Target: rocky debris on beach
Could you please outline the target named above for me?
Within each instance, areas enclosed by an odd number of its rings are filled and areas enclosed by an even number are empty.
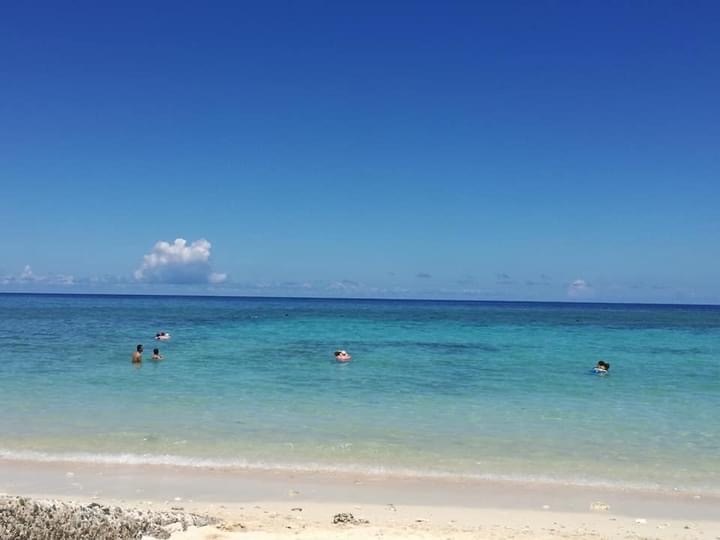
[[[364,524],[368,524],[369,522],[368,520],[355,518],[352,513],[338,513],[333,516],[332,523],[336,525],[341,524],[359,525]]]
[[[83,539],[106,540],[134,540],[143,538],[168,539],[172,533],[193,526],[201,527],[217,522],[214,518],[181,512],[147,511],[106,506],[95,503],[85,505],[52,500],[35,500],[24,497],[0,497],[0,538],[18,540],[74,540]]]

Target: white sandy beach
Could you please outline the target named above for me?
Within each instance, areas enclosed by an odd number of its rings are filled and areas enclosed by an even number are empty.
[[[432,507],[417,506],[403,507],[393,510],[379,506],[365,506],[355,511],[370,521],[369,525],[334,526],[321,518],[332,515],[333,505],[313,505],[306,516],[295,515],[291,512],[274,511],[275,505],[269,503],[253,511],[230,513],[226,525],[194,528],[174,534],[172,538],[192,540],[247,539],[278,539],[287,538],[312,539],[354,539],[377,538],[446,539],[451,538],[466,539],[561,538],[594,539],[601,538],[716,539],[720,533],[717,522],[689,522],[682,520],[649,520],[601,516],[546,511],[516,510],[510,511],[484,508]]]
[[[0,491],[7,495],[24,495],[42,499],[52,498],[83,503],[96,502],[129,508],[188,511],[220,518],[220,524],[174,532],[172,538],[197,540],[294,538],[307,539],[417,538],[422,539],[473,538],[584,538],[720,539],[720,499],[713,496],[684,493],[660,493],[584,487],[449,481],[268,472],[201,470],[186,468],[94,465],[65,463],[33,463],[4,461],[0,463]],[[339,513],[352,514],[355,523],[333,524],[333,517]]]

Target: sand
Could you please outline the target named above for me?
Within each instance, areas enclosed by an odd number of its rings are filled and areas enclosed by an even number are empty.
[[[718,522],[635,518],[606,514],[556,512],[549,510],[508,510],[485,508],[370,505],[358,506],[316,503],[295,511],[274,502],[261,502],[256,506],[244,509],[234,508],[216,514],[225,520],[223,525],[195,528],[173,535],[173,539],[197,540],[246,539],[361,539],[372,538],[395,539],[405,538],[428,539],[476,539],[553,538],[594,539],[603,538],[716,539],[720,533]],[[367,520],[368,524],[332,525],[331,516],[342,506],[357,518]]]
[[[271,539],[352,539],[381,538],[454,539],[551,538],[596,539],[600,538],[720,539],[720,498],[712,495],[675,492],[665,493],[611,488],[480,481],[464,482],[433,479],[393,478],[261,471],[215,470],[152,466],[94,465],[71,463],[31,463],[0,461],[0,492],[43,499],[54,498],[86,505],[94,503],[152,512],[185,512],[219,519],[216,525],[173,530],[173,540]],[[333,524],[334,515],[353,514],[345,523]]]

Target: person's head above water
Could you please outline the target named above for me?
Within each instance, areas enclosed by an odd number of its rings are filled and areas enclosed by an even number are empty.
[[[143,346],[142,344],[138,344],[136,348],[136,351],[140,353],[144,352],[143,351]]]
[[[159,355],[159,350],[160,349],[156,348],[152,350],[154,355]]]
[[[348,352],[344,350],[335,350],[334,354],[336,361],[342,362],[346,362],[350,360],[352,358]]]

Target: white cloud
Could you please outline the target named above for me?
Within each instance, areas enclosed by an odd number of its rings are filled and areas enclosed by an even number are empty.
[[[356,291],[363,288],[363,285],[357,282],[352,280],[345,279],[338,281],[334,281],[328,284],[327,289],[337,291]]]
[[[209,283],[213,284],[217,284],[225,282],[227,278],[227,274],[223,273],[212,272],[208,277],[208,279]]]
[[[59,275],[55,276],[60,284],[67,285],[74,285],[76,282],[74,276],[70,275]]]
[[[138,281],[154,283],[183,284],[209,283],[214,284],[223,283],[227,278],[227,274],[213,272],[210,265],[211,243],[204,239],[197,240],[188,245],[186,239],[178,238],[172,244],[164,241],[158,241],[153,248],[152,252],[144,256],[142,265],[134,273],[134,278]]]
[[[25,285],[30,284],[59,285],[74,285],[76,281],[73,275],[58,274],[38,275],[34,273],[30,265],[26,265],[19,274],[13,275],[8,275],[0,276],[0,283],[6,285],[21,284]]]
[[[38,278],[34,275],[30,265],[26,265],[20,275],[18,279],[21,281],[34,281]]]
[[[577,279],[568,285],[567,293],[570,298],[586,298],[591,297],[594,293],[592,286],[583,279]]]

